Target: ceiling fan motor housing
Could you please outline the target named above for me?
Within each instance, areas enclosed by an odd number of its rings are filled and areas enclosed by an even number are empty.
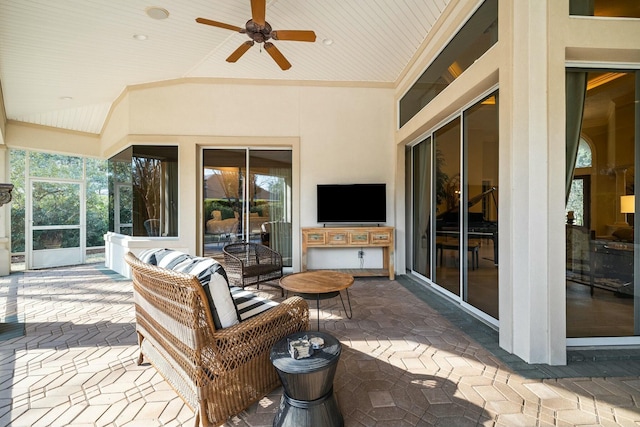
[[[271,34],[272,28],[268,22],[265,22],[264,27],[254,22],[253,19],[247,21],[245,28],[246,33],[253,41],[258,43],[262,43],[272,38]]]

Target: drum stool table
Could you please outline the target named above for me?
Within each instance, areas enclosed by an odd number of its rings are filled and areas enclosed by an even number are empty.
[[[271,350],[270,358],[279,376],[283,386],[283,394],[278,412],[274,418],[273,427],[343,427],[344,421],[333,392],[333,380],[341,351],[341,344],[336,338],[326,333],[314,331],[307,331],[292,334],[278,341]],[[310,339],[316,337],[322,338],[324,342],[324,347],[313,350],[313,354],[309,357],[298,359],[291,357],[289,350],[289,340],[296,340],[305,336]]]

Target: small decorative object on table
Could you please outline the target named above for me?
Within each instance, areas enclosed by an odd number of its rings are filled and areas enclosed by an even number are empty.
[[[292,358],[296,359],[300,359],[310,357],[313,353],[313,348],[311,343],[306,335],[293,340],[288,339],[288,346],[289,352]]]
[[[309,339],[309,343],[310,343],[312,348],[315,350],[321,349],[324,345],[324,339],[320,337],[313,337]]]

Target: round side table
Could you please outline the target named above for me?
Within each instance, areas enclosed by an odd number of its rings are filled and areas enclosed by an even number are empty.
[[[277,414],[274,419],[273,427],[343,427],[344,421],[333,392],[333,380],[341,351],[341,344],[336,338],[326,333],[314,331],[307,331],[292,334],[278,341],[271,349],[270,358],[281,380],[284,391]],[[312,356],[300,359],[291,358],[288,348],[289,340],[296,340],[305,336],[309,338],[318,337],[324,339],[324,346],[319,349],[315,349]]]

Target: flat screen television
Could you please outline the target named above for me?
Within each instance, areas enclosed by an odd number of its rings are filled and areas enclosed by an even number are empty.
[[[318,184],[317,189],[317,223],[344,223],[348,224],[369,223],[386,223],[386,184]]]

